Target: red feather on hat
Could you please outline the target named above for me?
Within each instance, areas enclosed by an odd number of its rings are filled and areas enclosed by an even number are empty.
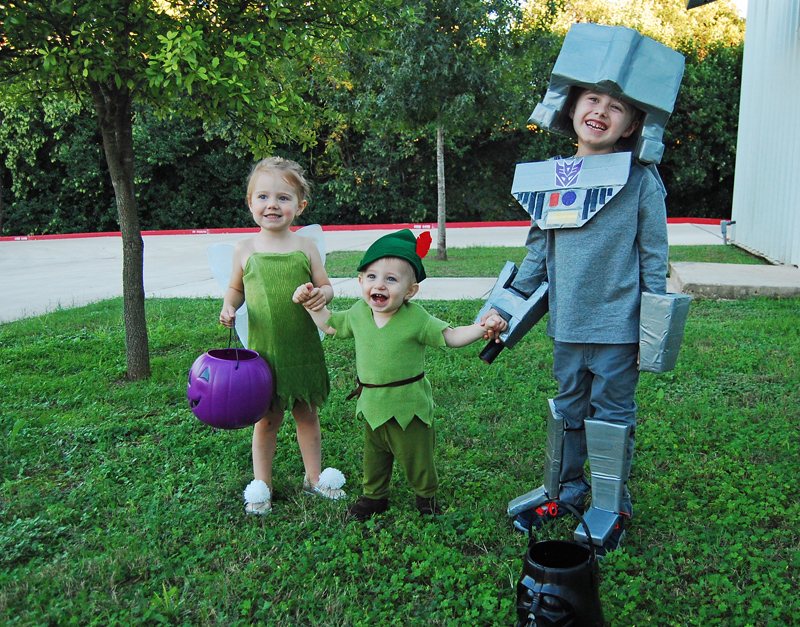
[[[424,258],[430,250],[432,239],[430,232],[424,230],[417,239],[416,246],[416,253],[420,258]]]

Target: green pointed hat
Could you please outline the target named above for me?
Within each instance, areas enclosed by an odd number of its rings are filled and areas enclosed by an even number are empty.
[[[385,257],[398,257],[410,262],[415,271],[416,281],[420,282],[427,277],[421,259],[426,256],[431,244],[432,239],[429,231],[423,231],[417,239],[409,228],[385,235],[374,242],[365,253],[358,267],[359,272],[375,261]]]

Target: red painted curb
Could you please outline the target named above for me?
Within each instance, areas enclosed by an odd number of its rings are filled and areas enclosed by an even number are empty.
[[[720,219],[692,218],[668,218],[667,220],[668,224],[697,224],[716,225],[720,225],[721,221]]]
[[[416,230],[436,229],[438,225],[434,223],[407,223],[403,224],[334,225],[322,226],[323,231],[394,230],[405,228]],[[6,236],[0,237],[0,242],[11,241],[46,240],[109,237],[121,237],[121,231],[109,232],[83,233],[36,235]],[[258,228],[231,228],[174,230],[156,231],[141,231],[142,236],[177,235],[214,235],[218,234],[251,233],[257,232]],[[447,223],[446,228],[481,228],[504,227],[530,227],[530,221],[507,221],[505,222],[463,222]],[[696,224],[719,225],[721,221],[717,219],[693,218],[668,218],[666,222],[676,224]],[[294,231],[301,227],[293,227]]]

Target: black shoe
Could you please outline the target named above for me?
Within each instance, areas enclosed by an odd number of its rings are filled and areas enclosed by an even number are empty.
[[[532,527],[538,529],[548,522],[566,516],[570,514],[569,510],[563,506],[562,502],[557,500],[545,504],[535,509],[527,510],[517,515],[514,521],[514,527],[518,530],[524,533],[529,533]],[[573,506],[583,515],[584,507]]]
[[[350,516],[360,521],[364,521],[370,518],[376,514],[382,513],[388,510],[388,499],[372,499],[361,495],[354,504],[348,507],[347,511]]]
[[[630,516],[624,513],[622,513],[617,524],[602,547],[595,547],[596,554],[598,558],[602,558],[608,553],[617,549],[619,546],[625,535],[626,520],[630,520]]]
[[[424,498],[425,497],[415,496],[415,505],[421,515],[442,515],[442,510],[436,501],[436,497]]]

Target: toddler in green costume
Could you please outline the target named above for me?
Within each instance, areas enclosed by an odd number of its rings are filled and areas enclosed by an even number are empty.
[[[363,299],[347,311],[331,313],[325,304],[313,300],[314,286],[310,283],[301,284],[294,293],[293,300],[304,305],[319,329],[337,339],[354,338],[358,381],[356,413],[365,419],[365,430],[363,495],[347,511],[360,521],[387,510],[393,462],[397,458],[416,494],[416,506],[422,514],[440,513],[435,498],[438,487],[438,478],[433,455],[435,438],[431,386],[424,374],[425,346],[462,347],[481,339],[496,339],[507,327],[506,321],[498,315],[489,316],[483,323],[453,328],[410,301],[426,276],[422,261],[430,246],[431,235],[424,231],[418,241],[409,229],[382,236],[367,250],[358,268]]]

